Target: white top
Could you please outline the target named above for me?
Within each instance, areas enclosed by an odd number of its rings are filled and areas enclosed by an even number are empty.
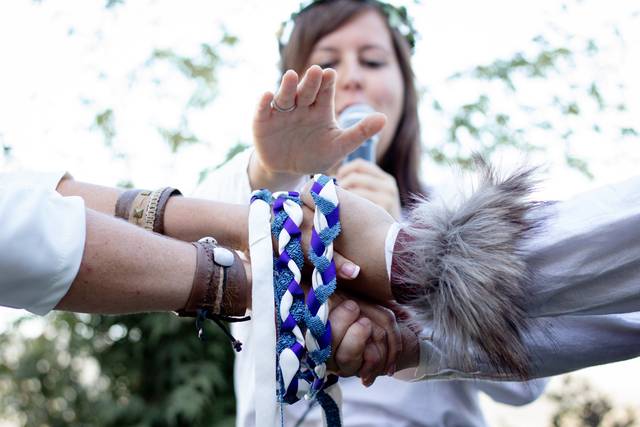
[[[423,426],[485,426],[478,400],[479,391],[483,391],[497,401],[514,405],[522,405],[533,401],[542,393],[546,380],[538,380],[527,383],[478,381],[443,381],[410,383],[382,376],[369,389],[362,386],[357,378],[339,379],[342,390],[344,426],[392,426],[396,427]],[[232,324],[232,330],[236,338],[243,342],[243,350],[236,355],[234,371],[237,412],[236,425],[240,427],[255,426],[255,371],[254,360],[256,348],[250,322]],[[197,190],[195,196],[233,203],[248,204],[251,191],[247,170],[253,150],[249,149],[237,155],[227,164],[208,176]],[[303,401],[285,407],[285,425],[293,426],[307,408],[307,403]],[[304,425],[322,426],[321,412],[316,406],[309,414]],[[271,257],[263,261],[271,264]],[[260,261],[252,258],[253,264]]]
[[[54,190],[65,173],[0,173],[0,266],[0,305],[15,308],[25,309],[41,316],[52,310],[67,292],[79,269],[84,249],[85,235],[85,212],[83,199],[76,197],[63,197]]]

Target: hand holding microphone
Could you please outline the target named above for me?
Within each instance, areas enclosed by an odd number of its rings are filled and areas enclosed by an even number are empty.
[[[353,152],[347,156],[337,172],[336,177],[340,186],[365,198],[383,208],[397,220],[401,218],[401,208],[398,187],[394,177],[379,167],[376,162],[376,149],[379,139],[379,133],[368,139]],[[352,126],[376,111],[367,104],[353,104],[340,113],[338,120],[340,127],[344,129]]]

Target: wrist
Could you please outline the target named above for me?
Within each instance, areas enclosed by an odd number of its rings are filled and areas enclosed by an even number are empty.
[[[260,159],[259,155],[255,150],[251,156],[248,169],[249,181],[252,190],[265,188],[271,191],[289,190],[298,187],[304,175],[282,171],[269,170]]]
[[[420,344],[418,335],[409,327],[405,325],[401,325],[402,351],[398,357],[396,364],[397,368],[397,371],[410,368],[415,368],[419,365],[420,357]]]

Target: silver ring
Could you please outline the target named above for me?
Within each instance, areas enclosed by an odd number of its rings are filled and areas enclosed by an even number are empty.
[[[276,101],[275,96],[271,102],[271,107],[277,111],[282,113],[286,113],[291,112],[298,106],[294,103],[291,107],[285,109],[279,106]]]

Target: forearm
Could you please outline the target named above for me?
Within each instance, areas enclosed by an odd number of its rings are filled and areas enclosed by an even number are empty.
[[[196,260],[196,248],[191,244],[152,233],[111,217],[91,210],[87,210],[85,247],[79,271],[69,290],[56,307],[60,310],[110,314],[119,314],[154,311],[174,311],[184,309],[195,285],[194,277],[198,266]],[[244,266],[235,262],[229,275],[221,307],[222,314],[233,315],[242,314],[250,304],[250,281],[244,279]]]
[[[164,234],[170,237],[185,241],[195,241],[205,236],[214,236],[220,245],[244,251],[247,247],[247,227],[248,207],[244,206],[184,197],[172,197],[168,200],[164,216]],[[115,214],[115,208],[118,198],[124,192],[120,189],[102,186],[76,181],[72,179],[63,179],[57,187],[57,191],[64,196],[79,196],[83,198],[87,208],[112,216]]]
[[[190,293],[195,269],[196,251],[193,246],[185,242],[168,239],[91,210],[87,210],[87,227],[85,249],[80,269],[68,292],[55,308],[60,310],[110,314],[176,310],[184,306]]]

